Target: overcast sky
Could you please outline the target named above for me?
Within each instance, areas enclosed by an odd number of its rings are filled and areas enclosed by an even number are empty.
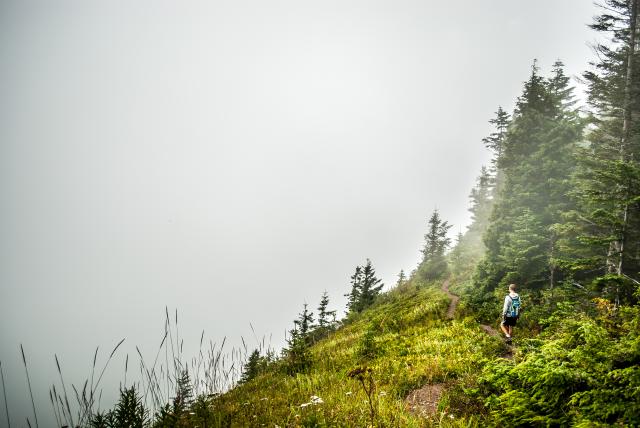
[[[117,392],[125,355],[135,356],[135,344],[151,359],[162,337],[165,306],[178,311],[187,354],[197,347],[202,329],[214,341],[253,337],[248,323],[279,347],[305,301],[315,308],[323,291],[328,290],[333,306],[342,314],[353,268],[370,258],[386,285],[393,285],[400,270],[411,271],[418,263],[428,217],[436,206],[456,233],[468,224],[467,197],[480,169],[490,159],[480,140],[492,130],[487,122],[500,104],[510,111],[536,57],[544,73],[558,57],[566,63],[568,75],[579,75],[593,56],[587,44],[596,37],[585,27],[597,10],[589,0],[340,1],[0,1],[0,358],[9,387],[10,413],[18,421],[27,398],[18,345],[25,344],[41,420],[52,417],[46,394],[56,375],[53,354],[57,352],[69,381],[80,383],[89,373],[95,347],[110,348],[121,338],[127,338],[105,382],[105,396]]]

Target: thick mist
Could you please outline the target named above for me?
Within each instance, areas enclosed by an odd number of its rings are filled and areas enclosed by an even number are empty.
[[[0,2],[0,236],[0,352],[12,422],[21,427],[31,411],[19,346],[24,344],[40,422],[45,427],[53,420],[47,389],[58,378],[53,354],[58,356],[67,382],[81,384],[90,372],[96,345],[102,364],[117,342],[126,337],[102,380],[104,406],[111,404],[123,379],[126,355],[131,359],[130,379],[138,376],[136,344],[146,359],[153,359],[164,334],[165,308],[176,315],[185,356],[196,355],[201,335],[219,344],[226,336],[228,349],[241,346],[242,336],[251,348],[264,339],[277,349],[305,301],[315,309],[324,290],[330,294],[331,308],[343,313],[349,278],[355,266],[370,258],[387,287],[394,285],[399,270],[411,271],[417,264],[428,217],[436,206],[457,233],[468,223],[467,196],[482,165],[490,159],[480,140],[491,131],[488,122],[499,105],[510,111],[535,57],[545,73],[556,59],[563,59],[569,75],[578,75],[588,67],[590,32],[586,26],[595,10],[590,1],[534,2],[499,0],[487,2],[361,1],[182,2],[10,1]]]

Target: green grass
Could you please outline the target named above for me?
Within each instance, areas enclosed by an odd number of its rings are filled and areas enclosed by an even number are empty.
[[[464,426],[473,425],[482,418],[482,406],[472,405],[467,397],[461,399],[451,393],[456,391],[463,396],[466,389],[473,389],[478,373],[487,360],[496,358],[504,351],[502,342],[483,333],[476,322],[470,319],[450,321],[444,321],[449,298],[436,287],[418,287],[408,284],[382,296],[373,307],[352,319],[344,326],[312,347],[313,364],[307,372],[291,376],[284,373],[281,362],[272,364],[266,373],[216,398],[211,406],[218,424],[228,426],[367,426],[371,424],[369,401],[360,383],[347,375],[350,370],[359,367],[370,367],[375,388],[371,399],[375,414],[374,420],[375,426],[427,426],[440,423],[447,425]],[[404,400],[409,392],[431,382],[445,384],[445,392],[440,404],[440,412],[431,419],[416,417],[405,408]],[[321,397],[323,403],[306,405],[313,396]]]

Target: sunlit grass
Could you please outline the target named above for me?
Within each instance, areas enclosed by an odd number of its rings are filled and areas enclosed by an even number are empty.
[[[431,419],[415,416],[405,407],[404,400],[409,392],[430,383],[442,383],[448,385],[472,383],[479,369],[486,361],[500,355],[503,346],[500,341],[485,334],[473,320],[444,321],[449,298],[435,287],[405,287],[382,297],[376,305],[348,322],[345,326],[312,346],[313,364],[308,372],[290,376],[283,373],[275,363],[267,372],[215,399],[212,403],[213,412],[232,426],[367,426],[371,424],[368,398],[360,384],[346,375],[356,367],[371,367],[375,388],[371,401],[375,411],[375,424],[379,426],[428,426],[433,424],[466,426],[476,424],[480,415],[465,415],[465,409],[453,409],[446,402]],[[367,357],[363,356],[362,347],[367,331],[374,339],[367,344],[368,350]],[[312,403],[312,396],[321,397],[322,403]]]

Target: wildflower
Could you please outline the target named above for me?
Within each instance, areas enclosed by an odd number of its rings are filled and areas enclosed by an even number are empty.
[[[351,393],[353,392],[350,391],[346,392],[347,397],[348,396],[353,394]]]
[[[449,418],[452,419],[454,419],[454,415],[453,414],[449,414]]]
[[[264,397],[259,400],[261,401],[266,401],[269,399],[266,397]]]
[[[386,391],[382,391],[378,394],[381,396],[385,396],[387,395]]]
[[[304,403],[299,406],[302,408],[304,408],[312,404],[313,403]]]
[[[314,395],[310,397],[312,405],[313,404],[321,404],[325,402],[319,397],[315,395]]]

